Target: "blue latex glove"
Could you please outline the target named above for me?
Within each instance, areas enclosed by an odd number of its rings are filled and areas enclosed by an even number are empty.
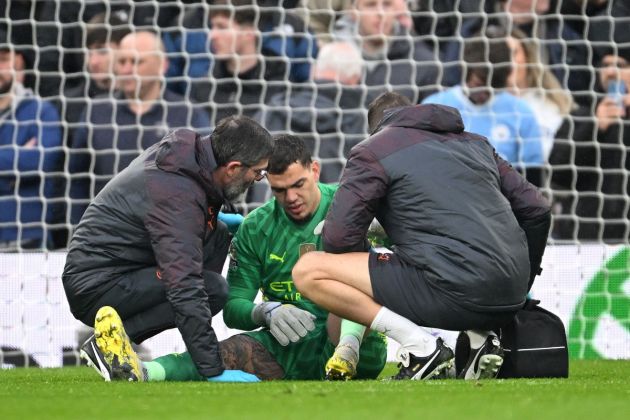
[[[260,379],[256,376],[252,374],[247,373],[241,370],[224,370],[224,372],[220,375],[212,377],[208,377],[207,380],[209,382],[260,382]]]
[[[241,214],[235,213],[227,213],[219,212],[218,219],[227,225],[229,232],[233,234],[237,231],[244,218]]]

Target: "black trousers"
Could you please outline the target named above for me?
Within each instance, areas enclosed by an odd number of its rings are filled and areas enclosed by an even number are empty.
[[[102,306],[111,306],[117,311],[123,321],[126,333],[132,341],[137,344],[167,329],[175,328],[175,317],[173,309],[166,296],[166,290],[162,281],[157,278],[157,267],[149,267],[126,273],[118,277],[114,286],[97,299],[90,309],[84,314],[78,317],[86,325],[93,327],[96,314]],[[213,315],[221,311],[227,299],[228,285],[221,273],[228,252],[230,237],[224,225],[215,231],[204,246],[204,268],[203,275],[208,298],[208,304]]]

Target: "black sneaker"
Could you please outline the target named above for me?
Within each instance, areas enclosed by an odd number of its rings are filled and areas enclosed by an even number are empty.
[[[93,367],[100,376],[106,381],[111,381],[112,375],[111,367],[107,362],[101,351],[97,346],[95,336],[91,335],[80,348],[80,357],[86,362],[88,366]]]
[[[436,350],[430,355],[425,357],[418,357],[410,353],[402,347],[399,350],[397,356],[401,362],[398,366],[400,369],[397,375],[394,376],[390,379],[397,380],[402,380],[409,379],[413,380],[446,379],[448,376],[449,370],[453,368],[454,364],[454,352],[445,344],[441,338],[438,338],[436,342],[437,346]]]
[[[493,335],[489,335],[483,345],[478,349],[470,349],[468,360],[461,372],[457,372],[460,379],[472,380],[483,379],[491,379],[496,378],[503,363],[504,353],[499,340],[497,336]]]

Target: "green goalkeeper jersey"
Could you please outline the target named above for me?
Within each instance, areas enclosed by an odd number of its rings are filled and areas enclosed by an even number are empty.
[[[247,216],[233,239],[230,252],[231,260],[228,272],[229,294],[223,313],[225,324],[230,327],[250,331],[245,334],[260,342],[284,369],[284,379],[323,379],[325,363],[334,351],[334,347],[328,338],[326,322],[329,313],[302,296],[296,289],[291,276],[293,267],[302,253],[314,250],[321,250],[321,236],[313,234],[315,227],[325,218],[337,187],[336,185],[318,184],[321,194],[320,205],[310,221],[298,223],[289,218],[274,198]],[[265,300],[292,304],[317,316],[316,327],[298,342],[284,346],[280,345],[267,329],[251,331],[260,327],[252,321],[251,314],[255,305],[253,301],[260,290]],[[372,332],[363,340],[360,350],[360,359],[357,369],[357,379],[376,378],[383,368],[387,352],[386,343],[382,335]]]
[[[224,320],[229,327],[245,330],[251,330],[260,327],[251,320],[251,313],[255,305],[253,301],[260,289],[264,300],[289,303],[315,314],[320,321],[325,320],[328,313],[304,297],[296,290],[291,275],[292,269],[302,253],[312,250],[321,250],[321,236],[313,234],[315,228],[325,217],[338,185],[320,184],[321,197],[318,209],[308,222],[298,223],[289,218],[281,206],[273,199],[255,210],[246,217],[232,241],[230,252],[231,260],[227,278],[230,288],[227,302],[224,308]]]

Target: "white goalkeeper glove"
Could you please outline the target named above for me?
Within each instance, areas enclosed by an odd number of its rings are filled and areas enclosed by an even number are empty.
[[[290,342],[294,343],[297,342],[315,328],[315,322],[316,316],[309,312],[298,308],[290,304],[282,304],[278,302],[265,302],[255,306],[252,312],[252,321],[258,325],[269,327],[271,333],[282,346],[287,346]]]

